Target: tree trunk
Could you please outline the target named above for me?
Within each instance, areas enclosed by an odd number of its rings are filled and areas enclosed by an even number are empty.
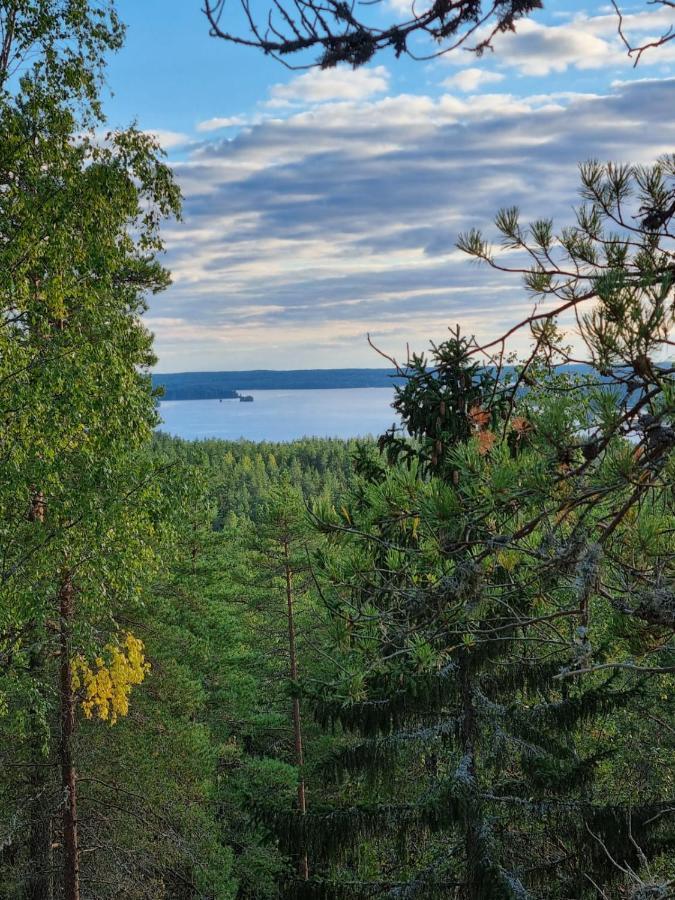
[[[28,842],[29,867],[22,896],[27,900],[50,900],[53,896],[53,889],[51,873],[51,845],[52,841],[51,824],[51,813],[42,806],[38,800],[35,804]],[[31,786],[33,790],[44,791],[44,778],[39,767],[35,766],[31,780]]]
[[[51,872],[51,845],[52,841],[51,828],[51,766],[38,749],[42,742],[40,727],[36,722],[37,710],[31,712],[31,739],[33,761],[30,773],[31,809],[29,832],[27,843],[28,859],[28,870],[22,893],[23,900],[51,900],[53,894]],[[44,643],[38,635],[36,641],[37,647],[31,652],[29,666],[32,677],[37,681],[42,673],[45,664]]]
[[[2,46],[0,49],[0,88],[3,88],[8,76],[9,62],[11,57],[17,11],[17,7],[15,3],[6,15],[6,20],[4,24],[4,30]]]
[[[60,700],[61,738],[60,757],[64,807],[63,812],[63,872],[64,900],[80,900],[76,775],[73,752],[73,742],[75,726],[75,698],[72,686],[71,657],[71,640],[74,598],[74,592],[70,574],[66,573],[59,592],[60,610]]]
[[[293,603],[292,572],[289,553],[289,544],[287,539],[284,543],[284,566],[286,585],[289,647],[290,677],[293,682],[297,681],[298,672],[296,648]],[[292,714],[295,755],[295,761],[300,773],[297,789],[298,807],[300,814],[304,816],[306,812],[306,797],[303,770],[304,763],[300,706],[298,697],[294,697],[292,703]],[[299,876],[306,881],[309,875],[308,860],[307,852],[302,849],[298,866]]]
[[[37,710],[31,710],[31,740],[33,759],[30,775],[31,803],[31,815],[27,845],[28,857],[28,870],[22,892],[23,900],[50,900],[53,896],[53,886],[51,869],[52,853],[51,765],[38,749],[42,743],[41,727],[37,722]],[[29,663],[30,674],[37,685],[44,676],[45,664],[45,637],[37,624],[33,622],[35,632],[34,647],[30,654]],[[28,516],[30,521],[45,523],[46,501],[42,491],[33,490]]]
[[[477,727],[474,699],[474,690],[467,651],[461,656],[459,676],[461,680],[462,714],[461,733],[464,773],[473,785],[472,793],[475,793],[476,767],[476,759],[475,755]],[[466,877],[464,897],[468,900],[481,900],[482,895],[481,876],[480,841],[481,813],[478,800],[475,796],[467,804],[467,817],[464,823],[464,838],[466,862]]]

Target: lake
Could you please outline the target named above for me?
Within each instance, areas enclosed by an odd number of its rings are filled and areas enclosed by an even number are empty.
[[[160,403],[160,412],[163,422],[160,429],[166,433],[187,439],[216,438],[227,440],[247,439],[253,441],[287,442],[307,436],[348,438],[378,435],[391,426],[397,417],[390,405],[393,399],[393,388],[322,389],[310,390],[248,390],[243,386],[239,392],[255,397],[253,403],[243,403],[237,400],[209,400],[165,401]]]

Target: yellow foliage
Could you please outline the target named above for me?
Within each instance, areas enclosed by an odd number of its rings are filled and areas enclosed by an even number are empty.
[[[142,683],[146,675],[150,670],[150,664],[146,662],[143,642],[127,632],[122,643],[109,644],[104,648],[108,662],[101,657],[96,658],[93,669],[81,655],[74,659],[72,665],[72,687],[75,692],[82,691],[83,697],[81,705],[86,717],[91,718],[95,715],[102,720],[109,721],[111,725],[115,724],[119,716],[126,716],[129,708],[129,697],[133,686]]]

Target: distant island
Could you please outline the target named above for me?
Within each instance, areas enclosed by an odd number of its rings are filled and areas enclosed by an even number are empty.
[[[238,399],[243,402],[252,402],[253,398],[246,394],[240,394],[240,390],[293,390],[367,388],[387,388],[400,381],[392,369],[349,369],[270,370],[207,372],[157,373],[152,376],[153,386],[164,390],[162,399],[172,401],[210,399]]]

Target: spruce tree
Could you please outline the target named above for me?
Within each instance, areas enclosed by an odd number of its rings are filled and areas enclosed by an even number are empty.
[[[607,518],[603,505],[563,520],[540,515],[549,503],[558,506],[571,494],[560,449],[573,443],[581,421],[597,407],[598,393],[586,382],[532,363],[528,391],[518,375],[475,365],[471,343],[456,336],[433,352],[431,362],[415,357],[396,399],[409,438],[390,433],[380,442],[388,463],[364,453],[358,464],[364,478],[351,503],[338,513],[325,512],[323,524],[337,548],[322,561],[324,591],[342,653],[340,675],[316,702],[320,722],[344,729],[346,746],[333,765],[344,786],[341,806],[315,811],[289,824],[288,839],[308,841],[313,858],[324,861],[323,877],[297,891],[301,896],[540,897],[594,897],[598,884],[606,888],[669,852],[673,839],[669,778],[656,772],[648,795],[639,795],[616,780],[634,749],[629,740],[645,710],[658,711],[667,673],[668,635],[658,630],[630,635],[615,621],[613,599],[602,582],[618,568],[616,558],[607,567],[592,534]],[[635,647],[650,645],[654,666],[633,674],[631,662],[602,665],[629,638]],[[647,514],[663,548],[668,512],[659,502]],[[629,534],[614,549],[634,566],[640,554]],[[623,440],[617,440],[616,455],[635,451]],[[517,546],[506,536],[523,533]],[[606,480],[610,472],[601,470],[593,477]]]

